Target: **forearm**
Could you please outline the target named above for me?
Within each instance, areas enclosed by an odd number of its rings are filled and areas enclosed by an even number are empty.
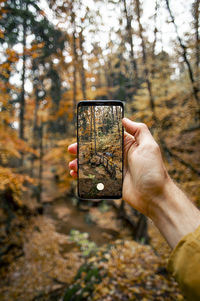
[[[177,187],[173,181],[169,178],[166,184],[162,195],[158,196],[158,199],[154,201],[155,206],[152,212],[152,216],[151,217],[154,223],[161,233],[165,238],[170,246],[173,248],[175,247],[182,237],[189,233],[194,231],[200,224],[200,212],[181,190]]]

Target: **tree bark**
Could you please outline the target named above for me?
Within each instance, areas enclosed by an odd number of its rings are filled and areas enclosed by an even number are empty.
[[[95,112],[95,106],[93,106],[93,115],[94,129],[94,149],[96,155],[96,127]]]
[[[112,120],[113,126],[115,121],[114,117],[114,113],[113,106],[111,106],[111,112]]]
[[[91,152],[92,150],[92,140],[93,134],[92,121],[92,117],[93,113],[92,110],[92,106],[90,106],[90,116],[91,114],[90,119],[90,134],[91,148]]]
[[[136,8],[136,12],[139,29],[139,35],[141,40],[142,52],[142,57],[144,68],[145,81],[146,81],[148,91],[149,95],[150,105],[152,112],[152,117],[155,123],[157,123],[158,120],[157,119],[155,111],[155,101],[152,92],[152,85],[150,79],[150,73],[147,65],[147,61],[146,48],[144,39],[143,34],[143,28],[141,22],[141,18],[140,11],[141,13],[140,6],[140,2],[139,0],[135,0]]]
[[[77,95],[77,67],[78,59],[76,43],[76,27],[75,18],[75,14],[73,10],[73,3],[72,1],[70,6],[71,14],[71,23],[73,28],[72,39],[73,58],[73,122],[75,126],[76,120],[76,115]]]
[[[133,235],[133,239],[137,241],[141,242],[148,245],[149,241],[148,228],[147,217],[140,213],[135,210],[136,211],[132,213],[135,217],[137,216],[137,221],[134,220],[136,219],[126,213],[125,206],[125,202],[122,198],[121,204],[119,206],[114,203],[116,202],[112,201],[108,201],[108,203],[116,209],[118,213],[118,217],[123,220],[125,221],[132,231]]]
[[[200,55],[200,46],[199,29],[199,25],[200,27],[199,20],[199,12],[200,0],[196,0],[194,3],[194,17],[195,35],[195,41],[196,59],[196,73],[197,83],[200,79],[199,78],[199,73]]]
[[[148,244],[149,242],[148,230],[147,217],[142,214],[140,214],[140,215],[135,228],[135,234],[134,239],[137,241],[145,243],[143,244]]]
[[[188,59],[187,49],[183,42],[178,33],[178,28],[176,24],[175,19],[172,13],[171,9],[169,5],[169,0],[164,0],[166,1],[166,5],[171,18],[171,22],[173,23],[177,37],[179,44],[182,50],[182,54],[183,58],[188,70],[189,78],[191,83],[193,94],[197,103],[198,109],[198,117],[200,121],[200,100],[198,96],[198,90],[199,92],[197,85],[196,85],[193,72],[192,67]]]
[[[32,140],[33,138],[32,145],[33,149],[37,149],[38,143],[38,113],[39,105],[38,92],[37,85],[34,85],[35,96],[35,100],[34,117],[33,123],[32,136]],[[33,153],[31,156],[31,163],[30,176],[32,177],[34,173],[34,162],[36,158],[36,157]]]
[[[43,178],[43,125],[44,127],[42,120],[41,123],[39,131],[39,148],[40,152],[39,163],[39,167],[38,184],[38,194],[37,198],[38,202],[41,202],[42,200],[42,192],[43,184],[42,186]]]
[[[128,39],[127,39],[131,49],[130,52],[130,54],[131,64],[135,74],[134,73],[133,80],[134,78],[137,82],[138,76],[138,70],[137,63],[135,59],[133,43],[132,32],[131,23],[131,19],[129,15],[128,17],[127,5],[126,0],[123,0],[125,16],[126,16],[126,23],[127,23],[126,27],[127,31]]]
[[[156,23],[157,21],[158,4],[158,1],[156,0],[155,6],[154,21],[154,39],[152,47],[152,57],[154,60],[155,56],[155,49],[157,41],[157,35],[158,31]]]
[[[24,140],[24,122],[25,104],[25,81],[26,63],[26,57],[25,53],[26,47],[26,21],[24,18],[23,23],[23,39],[22,43],[23,47],[23,53],[22,58],[23,62],[22,71],[22,79],[21,77],[22,83],[21,89],[20,104],[20,109],[19,120],[20,118],[19,127],[19,138]]]
[[[119,139],[121,139],[121,135],[119,123],[119,120],[118,109],[116,105],[116,117],[118,129]]]
[[[77,79],[76,75],[77,71],[76,64],[76,41],[75,32],[73,32],[73,59],[74,57],[73,64],[73,114],[74,112],[73,121],[75,125],[76,115],[76,107],[77,99],[76,101],[77,87]]]
[[[83,30],[82,28],[79,34],[79,47],[81,51],[80,62],[80,69],[81,85],[83,98],[84,100],[87,99],[86,92],[86,81],[84,65],[83,60],[83,53],[84,55],[83,46]]]

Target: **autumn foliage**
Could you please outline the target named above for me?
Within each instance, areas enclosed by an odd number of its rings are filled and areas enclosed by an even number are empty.
[[[172,1],[154,1],[151,10],[145,1],[136,0],[110,1],[83,1],[51,1],[26,0],[20,1],[9,0],[0,2],[0,214],[0,273],[1,277],[0,300],[174,300],[184,300],[177,285],[167,272],[166,267],[170,250],[150,221],[122,201],[80,202],[76,195],[76,181],[71,178],[68,171],[68,162],[74,157],[67,152],[68,145],[76,141],[76,106],[78,101],[84,99],[123,100],[125,105],[125,115],[133,120],[147,123],[160,147],[168,170],[171,176],[196,204],[200,207],[200,160],[199,154],[200,138],[200,87],[199,10],[199,1],[180,1],[177,5]]]

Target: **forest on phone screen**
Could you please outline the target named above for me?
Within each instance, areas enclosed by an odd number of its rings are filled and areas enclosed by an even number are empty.
[[[79,107],[78,116],[78,126],[79,160],[79,192],[81,197],[97,198],[103,196],[111,197],[115,196],[116,198],[121,196],[122,184],[122,148],[123,144],[122,139],[122,107],[113,105],[109,106],[104,105],[94,106],[88,106],[84,105]],[[99,182],[105,186],[102,190],[98,190],[97,186]]]
[[[68,163],[77,157],[67,151],[69,144],[76,142],[77,103],[81,100],[122,100],[124,104],[124,115],[134,121],[146,123],[159,145],[169,174],[187,194],[196,205],[200,207],[200,155],[200,45],[199,40],[200,0],[121,0],[0,0],[0,300],[7,301],[95,300],[99,301],[134,300],[152,301],[184,300],[176,282],[169,275],[166,268],[170,250],[158,231],[148,219],[125,203],[123,199],[105,200],[98,202],[79,200],[77,196],[77,180],[70,176]],[[102,181],[109,194],[114,191],[118,195],[118,181],[122,168],[117,158],[121,151],[121,133],[120,110],[107,106],[93,108],[89,106],[81,109],[80,127],[81,155],[81,176],[80,191],[92,194],[91,187],[96,187],[97,175],[102,175]]]

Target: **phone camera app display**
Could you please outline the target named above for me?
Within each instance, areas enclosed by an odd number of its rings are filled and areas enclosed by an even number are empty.
[[[78,107],[78,125],[79,161],[79,179],[78,186],[80,198],[94,198],[109,197],[113,196],[117,197],[121,197],[122,181],[122,155],[123,143],[122,120],[123,107],[119,105],[86,105]]]

